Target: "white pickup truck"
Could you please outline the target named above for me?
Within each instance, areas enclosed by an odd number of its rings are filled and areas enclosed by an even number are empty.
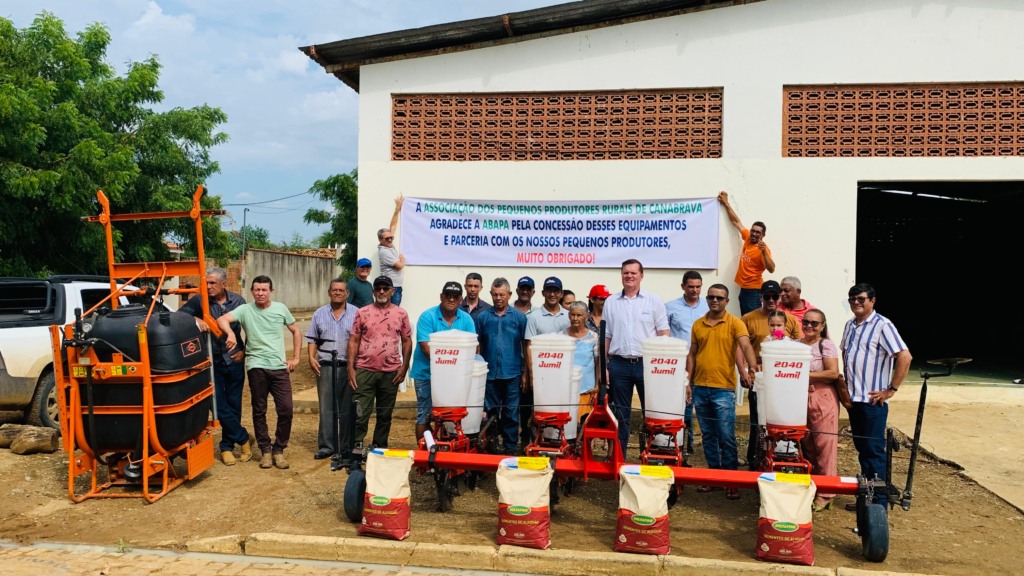
[[[0,411],[22,411],[30,424],[60,428],[53,365],[53,357],[49,327],[54,324],[62,326],[74,321],[76,308],[86,311],[111,294],[109,282],[105,277],[66,275],[43,279],[21,278],[0,278]],[[120,304],[129,304],[128,298],[121,297]]]

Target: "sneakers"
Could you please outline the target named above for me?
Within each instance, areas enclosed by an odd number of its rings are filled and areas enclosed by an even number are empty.
[[[274,453],[272,456],[273,465],[280,469],[289,469],[289,464],[283,453]]]
[[[263,469],[269,469],[273,467],[272,458],[271,454],[268,452],[264,452],[262,455],[259,466]]]
[[[238,461],[243,462],[247,462],[252,459],[253,455],[252,449],[255,439],[251,436],[245,443],[241,444],[240,457],[239,455]]]
[[[224,464],[228,466],[236,465],[236,459],[232,451],[228,450],[221,451],[221,457]]]

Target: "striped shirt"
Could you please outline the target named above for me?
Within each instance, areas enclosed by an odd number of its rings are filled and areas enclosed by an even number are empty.
[[[908,349],[892,322],[878,313],[873,313],[858,325],[855,318],[846,323],[841,344],[844,361],[844,374],[853,402],[869,402],[869,393],[887,390],[890,384],[894,357],[900,352]]]
[[[641,344],[644,339],[657,336],[657,331],[670,331],[665,305],[659,296],[645,290],[640,290],[635,298],[627,298],[622,291],[607,298],[603,312],[603,318],[606,322],[606,338],[610,340],[608,354],[626,357],[642,357]]]
[[[355,305],[347,304],[341,317],[335,320],[330,303],[319,308],[314,312],[311,323],[306,334],[306,339],[314,343],[316,339],[322,338],[332,341],[323,343],[318,349],[317,358],[322,364],[331,362],[331,350],[338,350],[337,361],[347,361],[347,346],[351,331],[358,309]]]

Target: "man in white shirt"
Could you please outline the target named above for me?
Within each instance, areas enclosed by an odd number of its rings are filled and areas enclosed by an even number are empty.
[[[631,406],[635,386],[644,409],[643,364],[641,344],[644,339],[656,336],[666,336],[670,334],[666,308],[660,297],[640,288],[643,277],[643,266],[637,259],[628,259],[621,264],[622,291],[611,296],[605,301],[604,318],[606,322],[606,346],[609,356],[609,391],[614,415],[618,421],[619,441],[625,459],[629,439]]]

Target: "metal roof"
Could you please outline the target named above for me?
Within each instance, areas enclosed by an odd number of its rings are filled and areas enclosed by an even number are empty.
[[[302,47],[300,50],[355,91],[359,92],[359,69],[363,65],[523,41],[540,37],[563,34],[642,20],[665,17],[698,10],[745,4],[763,0],[581,0],[558,5],[488,17],[398,31]]]

